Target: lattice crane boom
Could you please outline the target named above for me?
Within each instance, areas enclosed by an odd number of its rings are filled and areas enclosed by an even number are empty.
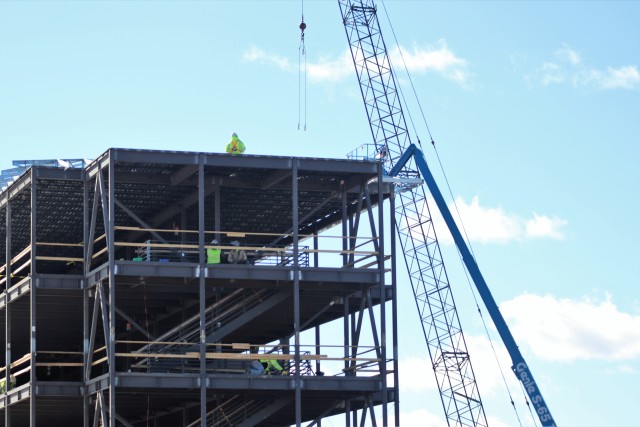
[[[448,424],[458,426],[486,426],[487,422],[457,312],[432,220],[424,188],[420,186],[398,192],[399,203],[396,204],[397,228],[424,334]],[[372,1],[339,0],[340,9],[376,149],[384,151],[392,167],[411,143],[401,101],[385,44],[380,29],[375,6]],[[418,173],[410,160],[398,175],[402,177],[415,177]]]
[[[483,301],[512,359],[514,372],[523,385],[543,427],[555,426],[555,422],[507,325],[432,176],[421,150],[412,144],[395,79],[377,17],[373,0],[338,0],[376,151],[384,153],[391,177],[410,178],[420,176],[424,179],[450,231]],[[458,426],[487,426],[486,417],[479,393],[434,227],[424,188],[420,186],[400,188],[399,195],[400,203],[396,203],[397,229],[416,303],[448,424]]]

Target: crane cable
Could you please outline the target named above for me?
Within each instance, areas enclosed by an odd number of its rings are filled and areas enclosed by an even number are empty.
[[[436,147],[421,104],[407,66],[401,49],[387,10],[384,0],[381,0],[385,14],[401,59],[421,115],[435,153],[447,187],[467,243],[474,259],[476,258],[456,202],[448,179]],[[476,293],[473,288],[467,270],[463,268],[465,275],[484,328],[490,344],[511,404],[517,418],[520,426],[522,425],[518,411],[516,407],[502,367],[488,329],[477,299]],[[419,148],[421,144],[412,116],[408,108],[406,108],[407,114],[412,127],[417,139]],[[402,90],[398,85],[398,90],[403,103],[406,107],[408,105]],[[531,409],[525,393],[525,402],[531,412]],[[395,79],[397,80],[396,74],[393,67],[390,67]],[[461,255],[458,250],[458,254],[461,259]]]
[[[301,88],[304,83],[304,122],[303,129],[305,132],[307,127],[306,120],[307,100],[306,89],[307,71],[306,54],[306,50],[304,36],[304,32],[306,28],[306,25],[304,21],[304,0],[302,0],[302,14],[301,23],[298,25],[301,32],[299,50],[299,61],[298,102],[298,130],[300,130],[301,114],[302,109],[301,106],[302,90]],[[304,58],[304,67],[302,64],[302,58]]]

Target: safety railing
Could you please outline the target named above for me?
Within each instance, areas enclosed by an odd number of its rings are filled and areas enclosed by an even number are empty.
[[[206,371],[211,374],[278,375],[295,375],[295,354],[293,345],[260,345],[245,343],[234,343],[228,344],[216,343],[206,345]],[[130,371],[156,373],[199,373],[201,356],[197,343],[169,341],[149,341],[119,340],[115,342],[116,348],[115,356],[117,369]],[[300,345],[300,375],[307,376],[372,376],[380,373],[381,359],[376,356],[380,350],[374,346],[347,347],[338,345]],[[106,348],[102,347],[94,351],[92,366],[107,364]],[[154,352],[155,348],[162,348],[161,352]]]
[[[32,362],[31,354],[26,354],[14,361],[10,365],[10,379],[8,387],[6,380],[6,372],[7,366],[0,367],[0,393],[4,393],[29,382],[31,370],[35,368],[36,372],[36,377],[38,381],[58,381],[62,380],[69,381],[81,381],[82,377],[83,357],[83,352],[67,351],[43,351],[38,351],[35,366]]]
[[[214,231],[205,231],[205,238],[207,242],[204,246],[205,258],[209,249],[221,250],[220,263],[227,263],[227,253],[234,251],[243,251],[247,256],[247,264],[259,265],[292,266],[296,258],[300,267],[320,266],[321,259],[333,258],[327,265],[336,266],[336,256],[342,258],[347,257],[348,261],[340,260],[343,267],[356,268],[378,268],[378,253],[375,243],[378,238],[365,236],[298,235],[301,240],[313,240],[315,245],[299,245],[297,254],[289,243],[284,245],[277,243],[292,239],[292,234]],[[199,262],[199,245],[195,241],[198,230],[152,229],[118,226],[115,244],[117,250],[127,250],[132,256],[124,258],[130,260],[148,262]],[[144,239],[137,243],[117,238],[122,233],[133,233],[142,234]],[[255,244],[251,241],[273,240],[271,244]],[[210,243],[215,238],[219,242],[215,244]],[[95,253],[94,258],[102,254]],[[240,243],[239,239],[246,241]]]
[[[379,256],[375,243],[378,238],[363,236],[299,235],[300,240],[314,241],[313,246],[299,244],[297,254],[291,245],[277,243],[291,240],[293,234],[211,231],[205,231],[206,240],[218,236],[222,244],[212,245],[210,239],[204,246],[205,263],[208,248],[221,250],[220,262],[225,264],[228,252],[236,250],[245,251],[249,264],[264,266],[275,266],[292,267],[297,257],[298,267],[340,266],[346,268],[378,268]],[[200,258],[199,245],[194,240],[198,232],[193,230],[153,229],[117,226],[114,244],[117,260],[124,260],[146,262],[185,262],[198,263]],[[94,238],[90,252],[82,243],[58,242],[37,242],[37,273],[49,273],[47,266],[56,265],[55,273],[78,274],[83,273],[84,257],[90,255],[92,263],[105,261],[108,248],[106,244],[106,235],[103,234]],[[22,279],[29,274],[32,261],[31,245],[24,248],[11,259],[11,277]],[[7,281],[7,267],[4,263],[0,268],[0,288],[12,286],[11,280]],[[230,243],[237,239],[244,239],[249,242],[259,240],[272,240],[272,244],[239,243],[237,246]],[[128,241],[126,234],[134,232],[140,236],[139,241]],[[388,260],[390,256],[385,256],[384,261]],[[224,241],[220,236],[227,237]]]

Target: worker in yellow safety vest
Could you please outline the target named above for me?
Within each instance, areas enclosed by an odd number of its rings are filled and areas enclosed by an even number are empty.
[[[283,367],[279,364],[277,360],[273,359],[261,359],[260,361],[264,368],[264,374],[269,375],[282,375],[286,373]]]
[[[207,257],[207,264],[220,264],[221,256],[221,249],[217,247],[211,247],[213,248],[208,248],[206,249]],[[217,245],[218,243],[216,239],[215,239],[211,241],[211,245]]]
[[[231,141],[227,144],[226,149],[227,154],[236,155],[242,154],[245,150],[245,146],[243,142],[239,139],[237,133],[234,132],[232,135]]]

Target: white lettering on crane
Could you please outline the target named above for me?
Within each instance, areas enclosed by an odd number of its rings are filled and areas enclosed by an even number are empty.
[[[535,382],[530,376],[528,367],[525,362],[521,362],[516,365],[515,370],[516,374],[521,382],[522,382],[526,390],[530,397],[530,399],[536,408],[536,411],[539,415],[542,422],[550,421],[551,417],[542,397],[538,390]]]

